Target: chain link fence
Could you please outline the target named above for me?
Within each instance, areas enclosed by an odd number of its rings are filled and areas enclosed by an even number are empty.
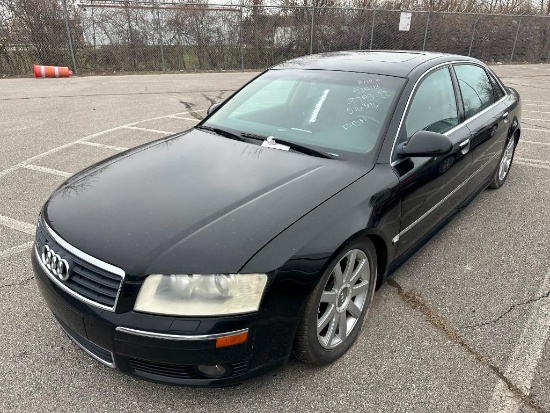
[[[527,62],[531,63],[550,62],[550,16],[494,15],[413,11],[409,31],[399,31],[401,11],[374,9],[305,6],[299,7],[192,4],[92,0],[69,3],[64,0],[0,0],[0,75],[28,75],[32,69],[32,64],[70,66],[81,74],[124,72],[188,71],[261,69],[293,57],[314,53],[349,50],[389,49],[398,50],[426,50],[469,55],[490,63]]]

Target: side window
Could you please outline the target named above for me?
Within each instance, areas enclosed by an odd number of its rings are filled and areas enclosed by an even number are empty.
[[[444,133],[458,124],[458,113],[455,95],[451,76],[448,68],[444,67],[428,75],[422,82],[418,88],[414,96],[406,117],[405,126],[405,135],[408,140],[416,131],[423,130]]]
[[[497,101],[501,99],[505,94],[505,93],[500,85],[496,80],[493,75],[489,73],[489,77],[492,84],[494,93],[495,101]]]
[[[484,69],[475,65],[464,64],[454,66],[462,96],[466,120],[483,110],[495,102],[493,87]]]

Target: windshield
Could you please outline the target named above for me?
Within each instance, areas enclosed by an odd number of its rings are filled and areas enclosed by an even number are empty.
[[[249,84],[220,108],[205,122],[204,126],[226,130],[234,134],[253,134],[278,139],[327,153],[337,159],[361,160],[374,149],[381,137],[386,120],[404,83],[404,79],[382,75],[348,72],[309,70],[270,70]]]

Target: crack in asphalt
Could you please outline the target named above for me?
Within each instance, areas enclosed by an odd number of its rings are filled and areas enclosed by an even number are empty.
[[[31,277],[24,279],[23,280],[19,282],[6,284],[0,285],[0,289],[2,289],[17,286],[21,286],[26,284],[30,281],[34,279],[34,276],[31,276]]]
[[[193,107],[197,105],[180,99],[179,102],[184,105],[187,110],[188,110],[189,114],[198,120],[202,120],[203,118],[202,116],[193,110]]]
[[[453,326],[440,315],[430,307],[422,297],[416,293],[411,291],[405,291],[401,285],[394,279],[390,278],[387,282],[390,286],[396,289],[401,300],[422,314],[427,320],[431,324],[439,330],[453,342],[459,345],[463,348],[481,364],[491,370],[499,379],[503,381],[514,396],[538,413],[548,413],[535,401],[515,384],[494,364],[490,358],[482,354],[466,341]]]
[[[218,99],[223,100],[224,100],[224,99],[223,95],[227,92],[232,92],[232,90],[221,90],[219,94],[217,96]]]
[[[209,101],[211,105],[215,104],[217,102],[212,98],[203,93],[200,94],[205,98],[205,99]]]
[[[519,307],[529,305],[539,301],[546,298],[550,298],[550,290],[544,294],[537,297],[531,298],[523,302],[511,304],[505,311],[495,318],[478,323],[470,325],[462,326],[462,328],[469,329],[473,329],[481,327],[492,324],[496,324],[498,322],[507,315],[514,310]]]

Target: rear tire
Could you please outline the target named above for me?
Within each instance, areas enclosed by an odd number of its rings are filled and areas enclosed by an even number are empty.
[[[309,299],[296,335],[293,351],[295,357],[309,365],[326,365],[336,360],[349,350],[355,341],[371,305],[377,278],[377,260],[375,247],[370,239],[366,238],[350,243],[332,260]]]
[[[497,189],[501,187],[505,182],[509,174],[511,168],[516,145],[516,141],[514,136],[509,138],[509,139],[502,154],[500,159],[499,164],[495,172],[492,180],[490,184],[489,183],[489,188],[493,189]]]

